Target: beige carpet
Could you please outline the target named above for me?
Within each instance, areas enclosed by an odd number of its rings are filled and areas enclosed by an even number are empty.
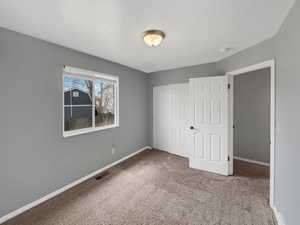
[[[3,224],[6,225],[137,225],[269,225],[276,224],[274,217],[268,203],[268,180],[264,172],[265,168],[251,168],[255,165],[240,163],[236,163],[235,168],[242,168],[235,177],[226,177],[188,168],[188,163],[187,159],[156,150],[148,150],[110,170],[108,175],[99,180],[91,179],[45,203]],[[262,172],[256,175],[246,171],[250,168],[252,172],[257,170]]]

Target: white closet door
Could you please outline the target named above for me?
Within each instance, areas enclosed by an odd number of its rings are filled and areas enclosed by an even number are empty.
[[[189,149],[189,143],[190,137],[188,123],[189,116],[188,111],[189,107],[188,100],[189,102],[188,93],[188,84],[178,84],[174,85],[170,85],[154,87],[153,92],[153,137],[154,147],[171,153],[186,157],[188,157]]]
[[[228,175],[228,95],[228,81],[226,76],[221,76],[219,77],[210,77],[190,79],[189,85],[190,93],[192,123],[190,128],[192,132],[191,135],[193,139],[192,144],[192,153],[190,156],[190,167],[226,175]]]

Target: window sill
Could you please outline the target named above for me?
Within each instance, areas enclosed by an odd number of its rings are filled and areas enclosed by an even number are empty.
[[[63,138],[65,138],[79,135],[93,132],[100,131],[108,129],[115,128],[119,127],[118,123],[117,125],[113,125],[105,126],[97,128],[91,128],[83,129],[72,131],[63,132]]]

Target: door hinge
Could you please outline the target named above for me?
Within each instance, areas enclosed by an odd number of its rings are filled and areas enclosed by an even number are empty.
[[[228,156],[228,161],[230,161],[230,156]]]
[[[228,87],[229,90],[231,88],[231,86],[228,82],[227,88]]]

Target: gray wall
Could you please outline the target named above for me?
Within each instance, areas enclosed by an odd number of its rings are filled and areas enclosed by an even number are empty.
[[[239,75],[234,77],[234,123],[235,127],[234,132],[234,156],[257,161],[268,163],[270,162],[270,144],[269,146],[270,138],[270,68],[259,70]]]
[[[1,126],[0,133],[1,152],[0,161],[0,217],[68,184],[121,158],[128,155],[149,144],[147,129],[148,110],[147,97],[147,75],[136,70],[52,44],[20,34],[0,28],[0,99],[1,105],[0,122]],[[100,72],[118,75],[120,80],[120,127],[112,129],[62,139],[62,65],[67,65]],[[111,151],[113,143],[117,152],[113,156]]]
[[[274,58],[276,59],[276,122],[277,129],[276,133],[275,154],[275,204],[278,209],[284,216],[287,225],[295,225],[299,224],[300,186],[300,179],[299,175],[300,167],[299,161],[300,157],[299,145],[300,109],[299,101],[300,91],[300,76],[299,72],[300,46],[300,31],[299,27],[300,15],[300,1],[297,0],[290,13],[286,19],[277,35],[273,38],[247,50],[221,61],[217,65],[219,71],[229,71]]]
[[[161,71],[157,72],[149,73],[150,83],[150,85],[155,86],[172,84],[181,83],[187,83],[189,78],[193,78],[197,77],[215,75],[217,74],[217,67],[216,63],[207,63],[209,64],[204,64],[193,66],[176,69]]]

